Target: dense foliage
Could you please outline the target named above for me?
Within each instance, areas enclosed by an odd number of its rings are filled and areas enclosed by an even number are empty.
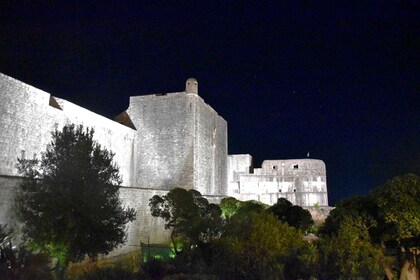
[[[267,209],[281,221],[285,222],[289,225],[297,229],[304,231],[308,230],[314,223],[311,215],[309,211],[297,205],[293,205],[291,202],[284,198],[279,198],[276,204]]]
[[[208,223],[206,227],[200,226],[202,230],[219,233],[188,252],[189,258],[178,256],[178,262],[174,262],[178,272],[191,273],[195,271],[217,276],[222,279],[307,279],[311,278],[324,279],[381,279],[386,276],[389,280],[397,274],[403,277],[415,275],[418,264],[412,246],[419,245],[419,216],[420,210],[418,178],[414,175],[405,175],[389,181],[367,196],[356,196],[339,202],[336,208],[332,211],[319,232],[319,237],[305,241],[303,232],[313,225],[313,221],[308,211],[296,206],[284,199],[279,199],[277,203],[270,207],[256,201],[240,201],[230,197],[222,199],[220,204],[222,223],[218,220],[217,227]],[[188,240],[199,239],[200,234],[193,238],[199,231],[186,230],[190,226],[195,227],[197,215],[191,214],[196,211],[185,194],[193,191],[177,190],[179,197],[168,195],[172,199],[155,197],[151,201],[153,215],[162,217],[168,222],[166,226],[188,234]],[[391,264],[398,265],[398,261],[391,261],[394,257],[385,255],[389,249],[399,248],[400,245],[406,247],[405,252],[401,257],[401,267],[391,271]]]
[[[299,251],[307,245],[303,240],[303,236],[300,232],[280,221],[270,213],[265,212],[250,212],[248,217],[235,215],[229,220],[224,229],[223,236],[215,244],[216,248],[215,250],[218,261],[213,264],[215,271],[221,276],[231,279],[281,279],[288,259],[299,254]]]
[[[344,218],[336,234],[322,238],[318,242],[318,252],[320,260],[320,267],[318,275],[321,279],[338,279],[342,278],[351,279],[381,279],[383,276],[383,270],[382,266],[383,258],[383,253],[381,247],[371,242],[366,222],[363,217],[353,217],[349,216]]]
[[[383,185],[375,189],[369,195],[352,197],[341,202],[337,206],[330,214],[319,232],[326,238],[338,235],[345,222],[349,219],[355,220],[360,219],[359,224],[366,228],[371,242],[377,245],[383,246],[386,252],[390,252],[395,251],[398,256],[398,260],[394,262],[396,267],[392,268],[390,264],[386,264],[384,268],[390,278],[396,271],[404,278],[409,275],[413,275],[418,274],[418,266],[417,253],[420,242],[420,187],[418,175],[408,174],[389,180]],[[405,249],[400,250],[401,246]]]
[[[149,203],[152,215],[164,219],[166,223],[165,226],[166,229],[172,229],[171,237],[174,244],[175,253],[179,253],[183,249],[189,249],[191,246],[209,242],[220,236],[222,226],[221,209],[215,204],[210,204],[197,190],[187,190],[179,188],[175,188],[166,195],[162,196],[156,195],[151,198]],[[178,243],[182,243],[181,247]]]
[[[125,241],[125,224],[135,219],[135,209],[124,209],[119,199],[119,188],[121,181],[118,169],[113,162],[113,154],[104,149],[93,140],[94,131],[90,129],[85,129],[81,126],[65,125],[61,131],[55,130],[52,134],[52,140],[40,159],[27,159],[23,157],[18,159],[18,171],[25,178],[17,194],[15,205],[17,216],[23,227],[23,234],[33,248],[46,252],[57,260],[58,267],[66,267],[69,261],[78,261],[87,256],[94,258],[99,254],[106,254]]]
[[[39,253],[34,253],[29,250],[22,244],[18,244],[14,243],[13,235],[13,230],[4,225],[0,225],[0,280],[48,280],[53,279],[49,269],[50,261],[47,256]]]

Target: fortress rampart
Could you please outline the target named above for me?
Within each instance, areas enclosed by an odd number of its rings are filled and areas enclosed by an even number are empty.
[[[253,169],[251,155],[227,155],[227,122],[198,95],[198,82],[194,79],[187,79],[185,91],[163,94],[155,94],[131,97],[128,108],[116,117],[115,121],[101,116],[74,104],[0,73],[0,224],[11,224],[15,223],[11,209],[15,190],[21,180],[16,168],[17,158],[22,156],[22,152],[29,158],[42,153],[51,139],[51,132],[56,128],[61,129],[65,124],[72,123],[94,128],[94,139],[103,147],[113,152],[123,180],[119,195],[124,204],[137,209],[137,219],[128,226],[128,242],[118,253],[135,250],[141,242],[161,243],[169,240],[169,233],[164,229],[162,220],[151,217],[148,205],[150,198],[156,194],[163,195],[173,188],[178,187],[198,190],[212,202],[218,202],[223,197],[230,195],[243,200],[256,199],[269,204],[275,203],[279,197],[285,197],[294,203],[303,206],[328,206],[325,165],[322,161],[309,159],[265,161],[261,168]]]
[[[277,202],[278,198],[286,198],[294,204],[304,207],[319,206],[328,206],[328,202],[325,164],[322,160],[310,159],[266,160],[262,163],[262,168],[253,168],[251,155],[228,155],[229,168],[228,184],[229,196],[233,196],[239,199],[245,199],[251,196],[256,200],[271,205]]]

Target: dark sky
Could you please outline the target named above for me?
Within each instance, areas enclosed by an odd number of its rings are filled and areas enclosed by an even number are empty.
[[[309,150],[311,158],[323,159],[326,163],[330,204],[348,196],[367,193],[388,178],[408,172],[419,173],[419,121],[418,80],[420,9],[417,1],[248,1],[155,1],[61,1],[34,3],[38,1],[3,1],[0,7],[0,72],[13,77],[108,117],[112,117],[127,108],[129,96],[152,93],[183,91],[186,78],[193,76],[199,80],[199,95],[227,120],[229,133],[229,154],[248,153],[254,156],[254,165],[259,167],[263,159],[305,158]]]

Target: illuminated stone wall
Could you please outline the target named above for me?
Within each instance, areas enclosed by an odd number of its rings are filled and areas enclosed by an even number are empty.
[[[21,181],[21,179],[17,177],[12,177],[0,176],[0,225],[8,225],[13,226],[16,222],[12,211],[14,196],[15,198],[15,191],[18,185]]]
[[[160,244],[167,243],[170,239],[170,230],[165,230],[164,225],[165,224],[164,219],[152,217],[149,206],[149,199],[156,194],[162,196],[168,193],[166,191],[124,187],[120,189],[120,198],[126,207],[133,207],[136,211],[136,220],[127,225],[127,240],[125,244],[113,252],[110,256],[127,253],[139,249],[141,243]]]
[[[135,178],[134,186],[138,186],[144,188],[168,190],[175,187],[182,187],[188,189],[194,188],[193,179],[193,156],[194,122],[192,106],[188,96],[184,93],[171,93],[164,95],[156,95],[136,96],[130,98],[130,104],[127,112],[138,132],[139,141],[135,142],[135,160],[136,164],[134,172]]]
[[[198,191],[205,195],[223,195],[227,194],[227,122],[222,118],[198,96],[194,94],[194,109],[195,113],[194,162],[194,183]]]
[[[15,191],[21,180],[16,169],[17,159],[24,150],[26,157],[31,157],[35,154],[39,157],[51,140],[51,132],[56,128],[60,129],[66,124],[73,123],[95,128],[94,140],[115,154],[114,161],[119,167],[123,181],[120,196],[124,204],[137,209],[137,220],[128,226],[128,243],[115,253],[133,251],[140,242],[160,243],[169,240],[168,232],[164,230],[163,221],[153,218],[150,214],[148,204],[151,197],[155,194],[165,195],[173,187],[193,188],[208,196],[209,201],[218,202],[227,191],[227,123],[218,114],[197,95],[198,87],[195,83],[196,92],[185,92],[131,97],[129,108],[118,117],[119,123],[101,116],[65,100],[52,96],[48,93],[0,73],[0,224],[11,224],[15,223],[11,209]]]
[[[249,197],[271,205],[277,202],[277,198],[284,197],[294,204],[307,207],[318,205],[319,206],[328,206],[328,201],[325,164],[322,160],[310,159],[270,160],[263,161],[261,168],[252,169],[252,159],[250,155],[229,155],[229,183],[229,195],[242,199]]]
[[[135,145],[135,181],[133,185],[153,189],[169,190],[175,187],[198,190],[204,195],[218,195],[226,193],[227,126],[226,121],[222,118],[196,94],[181,92],[155,95],[137,96],[130,98],[130,106],[126,112],[138,132],[138,140]]]
[[[169,233],[163,229],[163,221],[151,217],[148,206],[149,199],[155,194],[162,195],[174,187],[199,190],[210,202],[218,202],[224,195],[230,195],[242,200],[254,199],[269,204],[275,203],[279,197],[284,197],[301,206],[328,205],[325,164],[321,161],[309,159],[265,161],[261,168],[253,169],[251,155],[227,155],[227,122],[198,95],[198,82],[194,79],[187,80],[186,91],[182,92],[131,97],[128,109],[117,117],[117,121],[110,120],[65,100],[55,97],[43,91],[0,73],[0,224],[14,223],[11,208],[15,190],[21,180],[16,169],[17,160],[23,150],[27,158],[40,154],[51,140],[51,133],[56,127],[60,129],[66,124],[73,123],[95,128],[94,140],[115,154],[114,161],[119,167],[123,181],[120,196],[124,204],[137,209],[137,220],[128,226],[128,243],[116,253],[132,251],[142,242],[159,243],[169,240]]]
[[[39,156],[51,140],[51,133],[55,127],[60,128],[69,123],[82,124],[87,127],[91,127],[95,129],[94,139],[105,148],[115,153],[114,161],[120,168],[120,172],[123,179],[123,185],[131,185],[132,181],[131,175],[133,163],[132,156],[132,149],[136,134],[134,130],[92,112],[62,99],[56,98],[47,93],[0,73],[0,171],[0,176],[18,176],[16,167],[17,159],[24,150],[26,157],[30,158],[35,154]]]

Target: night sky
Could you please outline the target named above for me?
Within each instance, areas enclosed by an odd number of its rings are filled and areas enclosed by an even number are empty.
[[[305,158],[309,151],[311,158],[322,159],[326,163],[330,205],[345,197],[366,193],[389,178],[409,172],[420,173],[418,78],[420,14],[420,6],[416,1],[264,1],[177,1],[53,1],[58,3],[27,1],[4,1],[0,5],[0,72],[111,118],[128,107],[129,96],[146,94],[183,91],[186,78],[195,77],[199,82],[199,95],[228,122],[229,154],[250,153],[254,158],[254,166],[259,167],[263,159]]]

